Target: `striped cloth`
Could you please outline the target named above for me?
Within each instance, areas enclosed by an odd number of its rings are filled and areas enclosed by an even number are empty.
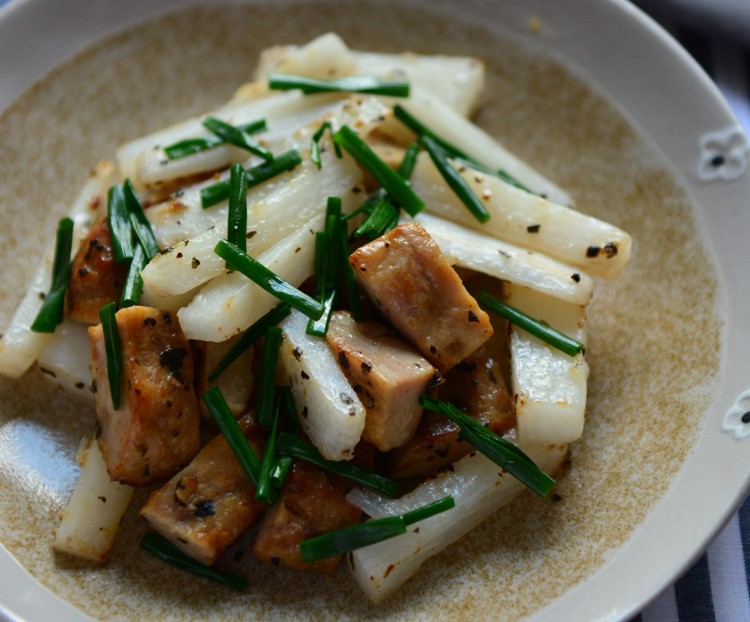
[[[750,622],[750,497],[699,559],[675,584],[668,587],[630,622]],[[746,130],[750,132],[750,0],[635,0],[640,7],[662,24],[700,64],[716,83]]]

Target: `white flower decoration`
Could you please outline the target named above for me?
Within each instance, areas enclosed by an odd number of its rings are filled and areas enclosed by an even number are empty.
[[[721,179],[727,181],[739,179],[744,174],[748,167],[748,156],[750,152],[750,141],[741,126],[734,126],[721,131],[706,133],[700,139],[701,154],[698,169],[698,179],[708,182]]]
[[[750,388],[739,396],[732,407],[726,412],[722,426],[722,430],[728,432],[733,432],[734,437],[741,440],[750,436]]]

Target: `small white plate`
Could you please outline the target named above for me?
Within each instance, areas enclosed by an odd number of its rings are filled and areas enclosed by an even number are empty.
[[[53,556],[50,533],[75,477],[73,459],[78,438],[93,425],[92,413],[68,402],[35,371],[16,383],[1,379],[0,432],[0,565],[0,611],[30,620],[134,619],[315,618],[454,619],[461,617],[549,620],[620,619],[633,614],[692,562],[743,499],[750,474],[750,424],[740,420],[750,408],[750,298],[747,285],[750,179],[750,144],[718,92],[684,51],[634,7],[620,0],[424,1],[230,3],[152,2],[16,0],[0,10],[0,211],[4,216],[0,254],[4,283],[0,298],[0,325],[7,323],[35,260],[34,246],[48,237],[93,165],[123,141],[221,102],[250,74],[258,49],[272,43],[299,43],[328,30],[338,30],[352,47],[474,54],[488,61],[490,84],[479,121],[523,157],[571,191],[581,210],[603,217],[634,234],[634,259],[621,280],[598,283],[590,314],[590,403],[585,436],[573,446],[571,467],[559,482],[559,502],[523,498],[434,560],[393,599],[377,610],[361,599],[345,571],[333,578],[293,574],[244,559],[236,563],[251,580],[247,593],[238,596],[166,568],[138,552],[137,541],[144,528],[135,515],[126,519],[112,560],[105,568],[91,568]]]

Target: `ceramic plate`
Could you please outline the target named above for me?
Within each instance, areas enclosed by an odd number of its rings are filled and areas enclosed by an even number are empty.
[[[377,609],[364,600],[344,569],[332,578],[297,574],[255,564],[241,542],[227,562],[251,579],[247,592],[238,595],[171,570],[137,550],[144,526],[132,512],[125,520],[110,564],[94,568],[55,556],[50,549],[51,531],[76,479],[74,455],[80,437],[93,426],[93,413],[71,402],[34,370],[19,381],[0,380],[0,543],[0,603],[7,613],[31,620],[143,619],[352,618],[453,620],[466,617],[545,620],[620,619],[636,612],[698,555],[744,497],[750,465],[750,425],[741,420],[750,407],[750,327],[747,284],[750,178],[748,141],[714,87],[680,48],[629,4],[614,0],[424,2],[410,1],[212,3],[18,0],[0,10],[0,261],[4,281],[0,297],[0,325],[6,325],[34,265],[37,245],[48,238],[91,168],[124,141],[225,101],[250,74],[260,48],[275,43],[301,43],[328,30],[338,31],[353,48],[473,54],[487,62],[489,83],[478,121],[509,147],[569,191],[582,211],[605,218],[634,235],[634,259],[620,280],[598,283],[589,314],[591,376],[586,433],[571,449],[571,467],[560,480],[555,501],[524,496],[427,564],[396,596]]]

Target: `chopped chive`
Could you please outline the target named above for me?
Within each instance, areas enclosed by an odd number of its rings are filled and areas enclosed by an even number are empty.
[[[281,413],[283,414],[284,422],[286,430],[293,435],[298,434],[300,428],[299,424],[293,395],[290,386],[282,386],[278,388]]]
[[[230,168],[230,189],[228,213],[227,240],[232,243],[245,253],[247,249],[247,186],[243,168],[240,164],[234,163]]]
[[[282,456],[277,458],[272,469],[270,476],[272,484],[277,490],[282,487],[291,468],[294,461],[292,457],[288,456]]]
[[[368,217],[357,229],[354,233],[355,238],[366,235],[371,239],[379,237],[394,228],[398,222],[399,216],[399,210],[393,203],[385,192],[379,192],[373,195]]]
[[[479,222],[484,223],[490,219],[490,214],[468,184],[458,172],[448,161],[446,151],[436,142],[430,137],[425,135],[421,137],[420,141],[428,152],[433,162],[443,178],[456,195]]]
[[[397,170],[399,175],[406,180],[410,179],[414,168],[419,151],[419,143],[415,141],[410,144],[407,148]]]
[[[184,553],[173,544],[161,536],[152,532],[147,532],[140,541],[140,547],[165,562],[180,569],[217,582],[237,591],[243,591],[247,585],[247,581],[239,575],[209,567],[193,559]]]
[[[121,383],[122,365],[123,365],[120,338],[116,318],[116,314],[117,306],[115,302],[111,302],[100,309],[99,314],[102,326],[104,339],[107,364],[107,372],[110,389],[110,394],[114,410],[118,410],[120,406]]]
[[[403,81],[387,81],[374,76],[354,76],[337,79],[325,80],[293,75],[275,74],[269,74],[268,79],[269,90],[284,90],[299,89],[305,94],[333,92],[366,93],[394,97],[409,97],[410,83]]]
[[[141,276],[141,272],[145,267],[147,263],[146,253],[141,244],[136,244],[133,258],[128,269],[120,301],[120,308],[124,308],[139,304],[143,286],[143,281]]]
[[[208,117],[203,120],[202,125],[207,129],[226,142],[255,154],[267,161],[271,161],[274,157],[271,152],[252,140],[249,134],[240,128],[214,117]]]
[[[289,455],[306,461],[368,487],[378,491],[390,497],[394,497],[398,489],[398,482],[362,468],[350,462],[332,461],[323,458],[317,449],[312,445],[287,433],[281,433],[278,438],[277,449],[279,453]]]
[[[272,295],[311,318],[316,320],[321,317],[324,311],[323,305],[287,282],[257,261],[226,240],[220,240],[213,251],[227,262],[228,266],[232,269],[240,272]]]
[[[49,333],[53,332],[58,324],[64,319],[65,295],[69,281],[74,223],[72,219],[65,217],[58,222],[50,288],[30,328],[33,332]]]
[[[274,502],[275,493],[273,473],[275,468],[278,464],[276,457],[276,446],[280,415],[280,399],[275,399],[275,407],[272,413],[271,430],[268,437],[260,468],[258,484],[256,490],[256,500],[269,504]]]
[[[209,382],[213,382],[256,341],[263,335],[269,326],[274,326],[280,322],[292,312],[288,305],[281,303],[265,314],[252,325],[247,330],[218,363],[216,367],[207,378]]]
[[[423,394],[420,398],[420,403],[427,409],[441,414],[449,419],[458,426],[462,437],[479,451],[536,493],[543,497],[547,496],[556,482],[537,467],[535,463],[517,446],[500,436],[494,433],[450,403],[432,398]]]
[[[531,190],[505,171],[501,169],[497,170],[491,168],[479,162],[448,141],[442,138],[403,108],[403,107],[397,104],[394,108],[394,116],[410,129],[419,137],[427,136],[431,138],[446,151],[448,157],[459,162],[461,164],[478,171],[497,177],[510,184],[516,187],[532,194],[536,194]]]
[[[248,476],[253,483],[257,487],[261,467],[260,462],[254,450],[243,433],[241,427],[234,417],[218,387],[213,387],[203,394],[203,400],[222,434]]]
[[[336,556],[404,534],[407,528],[401,516],[395,516],[371,520],[325,533],[299,543],[302,560],[309,563]]]
[[[320,319],[309,321],[306,330],[307,334],[322,337],[326,334],[334,304],[338,296],[338,287],[341,265],[338,259],[335,241],[340,227],[345,226],[341,220],[341,197],[329,197],[327,203],[325,230],[316,233],[315,264],[316,288],[316,296],[325,309]]]
[[[164,148],[165,153],[168,159],[173,160],[178,159],[199,152],[215,148],[227,143],[226,141],[218,136],[214,135],[209,137],[189,138],[170,145]],[[257,133],[266,129],[266,119],[262,119],[243,124],[237,125],[237,129],[249,134]]]
[[[266,329],[262,360],[259,376],[259,381],[256,410],[257,419],[261,425],[270,426],[274,420],[275,398],[275,389],[279,349],[282,338],[282,329],[277,326],[272,326]]]
[[[294,149],[276,156],[272,161],[263,163],[245,170],[247,189],[256,186],[282,173],[292,170],[302,162],[302,158],[298,150]],[[204,209],[226,200],[229,196],[229,180],[227,179],[205,187],[200,190],[201,204]]]
[[[338,239],[332,242],[337,245],[338,256],[350,310],[353,318],[357,321],[361,321],[365,319],[364,309],[359,294],[353,269],[349,261],[350,251],[349,253],[348,232],[346,224],[342,218],[338,230]]]
[[[322,301],[324,311],[320,318],[316,320],[309,319],[306,331],[306,333],[313,336],[324,337],[327,333],[334,304],[337,294],[337,290],[331,290]]]
[[[449,496],[399,516],[393,516],[373,519],[357,524],[338,529],[304,541],[299,545],[303,561],[312,562],[336,556],[404,534],[410,525],[455,507],[453,496]]]
[[[123,185],[123,194],[129,215],[131,226],[137,237],[145,252],[147,261],[158,255],[160,251],[152,228],[150,223],[146,217],[142,205],[132,184],[129,179],[126,179]],[[135,243],[132,250],[135,254]]]
[[[330,122],[327,121],[322,123],[318,130],[312,135],[310,148],[311,152],[311,159],[316,165],[320,169],[322,165],[319,146],[319,142],[326,130],[327,130],[333,134],[333,129]],[[338,159],[342,157],[342,153],[339,145],[335,142],[332,142]]]
[[[492,296],[483,290],[476,295],[476,299],[481,305],[498,314],[548,344],[571,356],[586,352],[584,344],[553,328],[547,324],[530,316]]]
[[[132,226],[130,218],[130,213],[127,207],[125,196],[124,186],[116,185],[110,188],[108,192],[108,222],[116,263],[122,263],[133,258],[134,246]]]
[[[348,126],[344,124],[334,135],[334,140],[353,156],[357,162],[371,173],[374,178],[408,214],[414,216],[424,208],[424,202],[414,192],[408,183],[396,172],[392,169]]]
[[[451,495],[430,503],[426,505],[401,515],[404,523],[408,526],[431,517],[455,507],[455,500]]]

